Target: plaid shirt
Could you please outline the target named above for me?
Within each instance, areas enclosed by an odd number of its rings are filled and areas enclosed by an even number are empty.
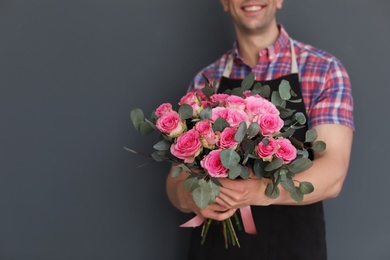
[[[354,129],[353,114],[353,103],[351,87],[349,77],[345,69],[338,59],[326,52],[298,41],[293,40],[299,72],[299,78],[302,90],[303,99],[305,104],[308,117],[309,128],[322,124],[340,124],[345,125]],[[286,75],[291,74],[291,55],[289,37],[283,26],[280,25],[280,34],[276,42],[271,46],[260,51],[260,57],[258,63],[252,68],[245,64],[238,51],[237,42],[234,43],[233,48],[226,53],[219,59],[205,68],[196,75],[188,90],[197,90],[205,86],[204,80],[201,73],[206,75],[210,79],[214,76],[217,82],[216,88],[217,88],[228,58],[232,52],[234,56],[234,62],[232,71],[230,77],[234,79],[242,79],[250,73],[254,73],[258,81],[275,79]]]

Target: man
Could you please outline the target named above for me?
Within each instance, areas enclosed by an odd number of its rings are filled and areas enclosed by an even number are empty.
[[[230,13],[233,20],[237,40],[231,50],[201,72],[211,77],[215,71],[218,91],[236,86],[248,73],[254,73],[258,81],[277,86],[281,79],[288,79],[293,89],[305,100],[301,110],[308,116],[308,128],[315,128],[318,134],[318,140],[324,141],[327,145],[326,151],[314,154],[313,166],[308,170],[295,176],[295,181],[310,181],[316,189],[310,194],[305,196],[302,202],[298,203],[291,198],[288,192],[281,188],[280,197],[271,200],[263,193],[269,180],[252,178],[245,180],[237,180],[221,179],[220,194],[213,204],[201,210],[196,206],[189,192],[185,191],[183,184],[186,174],[173,178],[169,175],[167,179],[167,194],[173,205],[183,212],[193,212],[197,215],[221,221],[230,217],[240,208],[251,205],[258,235],[250,235],[243,232],[239,233],[241,248],[224,249],[220,227],[212,227],[207,236],[205,245],[200,245],[200,228],[194,229],[190,252],[190,259],[297,259],[301,260],[326,259],[325,229],[322,204],[323,200],[335,197],[339,194],[347,173],[350,157],[354,124],[352,115],[353,105],[349,78],[344,68],[336,58],[323,51],[290,38],[284,28],[276,23],[276,10],[282,8],[283,0],[220,0],[225,11]],[[199,73],[195,78],[191,88],[196,89],[204,87],[204,81]]]

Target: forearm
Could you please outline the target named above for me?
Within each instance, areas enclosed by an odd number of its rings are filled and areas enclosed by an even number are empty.
[[[172,204],[178,209],[183,212],[187,213],[192,212],[192,211],[189,205],[190,201],[189,202],[191,194],[187,191],[185,190],[184,186],[184,182],[187,177],[187,173],[183,171],[179,176],[173,177],[172,177],[170,172],[168,175],[166,181],[166,191],[169,199]],[[172,172],[172,167],[171,170]]]

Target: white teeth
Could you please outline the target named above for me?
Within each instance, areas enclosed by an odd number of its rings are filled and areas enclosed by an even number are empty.
[[[250,7],[245,7],[244,10],[247,11],[257,11],[261,9],[261,6],[248,6]]]

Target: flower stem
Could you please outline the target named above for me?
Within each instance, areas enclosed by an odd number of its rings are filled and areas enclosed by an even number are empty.
[[[204,224],[202,230],[201,235],[202,239],[201,241],[201,245],[203,245],[205,241],[209,228],[212,221],[212,219],[207,219]]]

